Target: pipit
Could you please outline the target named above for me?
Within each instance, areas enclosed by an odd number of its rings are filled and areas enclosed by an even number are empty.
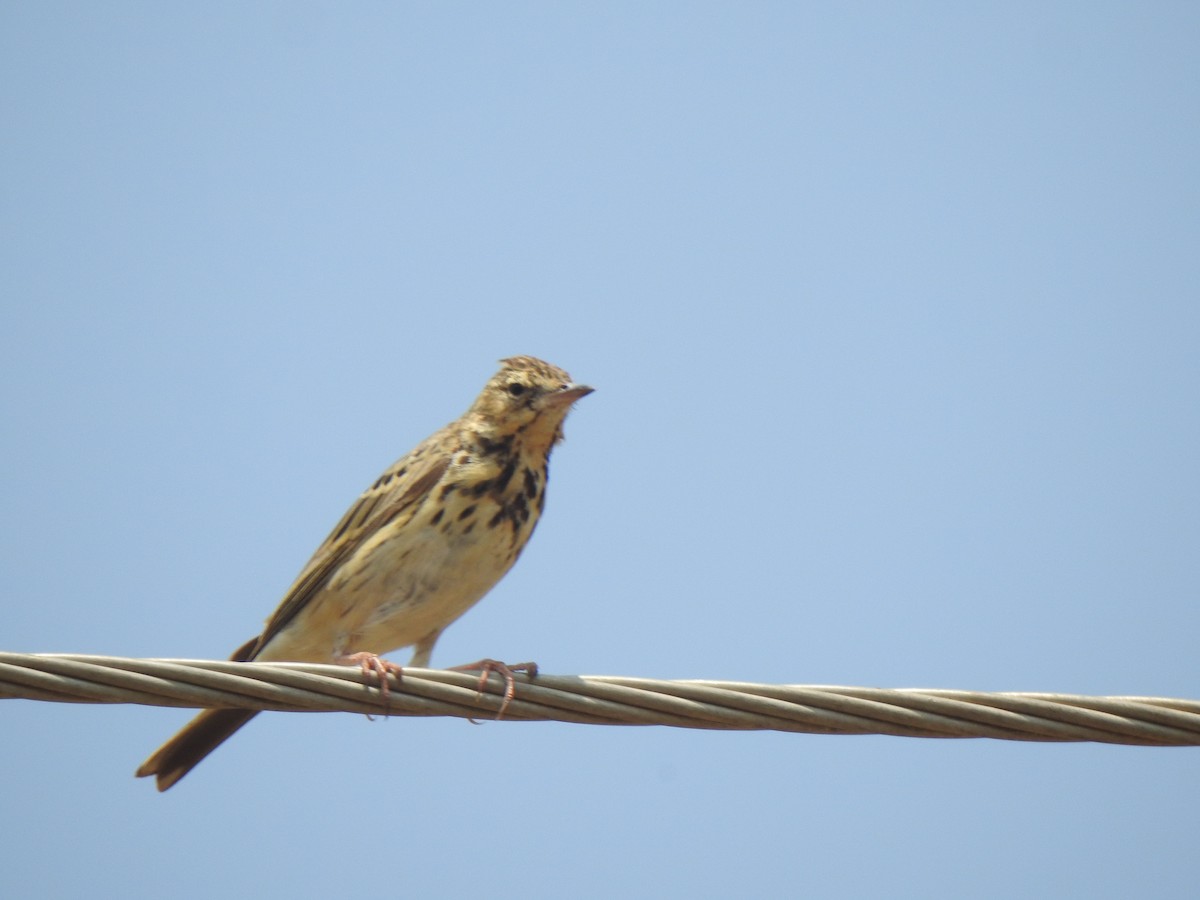
[[[544,506],[550,452],[563,437],[563,423],[574,402],[593,390],[572,380],[564,370],[529,356],[507,358],[466,413],[395,462],[358,498],[307,563],[261,632],[233,653],[232,660],[357,663],[377,673],[385,689],[387,673],[399,669],[378,656],[406,646],[414,646],[410,666],[427,667],[434,645],[444,629],[480,600],[512,568],[532,534]],[[257,713],[251,710],[215,709],[202,712],[147,759],[135,773],[140,777],[155,775],[159,791],[167,790]]]

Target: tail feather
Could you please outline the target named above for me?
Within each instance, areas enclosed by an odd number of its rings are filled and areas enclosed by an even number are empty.
[[[258,711],[237,709],[211,709],[201,713],[148,758],[137,770],[136,777],[156,776],[157,790],[166,791],[182,778],[209,754],[255,716]]]

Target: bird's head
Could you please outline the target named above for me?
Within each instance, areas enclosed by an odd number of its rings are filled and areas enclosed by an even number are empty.
[[[562,439],[562,424],[575,401],[592,392],[594,388],[573,382],[567,372],[542,360],[527,356],[517,356],[501,360],[501,368],[487,384],[472,406],[468,414],[478,426],[496,438],[515,435],[534,445],[545,445],[547,450]]]

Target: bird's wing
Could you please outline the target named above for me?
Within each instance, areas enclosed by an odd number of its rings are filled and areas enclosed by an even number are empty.
[[[354,503],[309,560],[271,617],[251,650],[240,649],[244,659],[254,659],[267,643],[289,624],[324,586],[335,571],[372,535],[399,516],[415,511],[422,498],[429,494],[448,468],[451,456],[442,431],[419,445],[391,466]]]

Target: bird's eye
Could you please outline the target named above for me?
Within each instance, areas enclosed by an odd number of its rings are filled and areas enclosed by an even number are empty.
[[[514,397],[522,395],[526,389],[525,385],[515,382],[509,384],[507,389],[510,394]]]

